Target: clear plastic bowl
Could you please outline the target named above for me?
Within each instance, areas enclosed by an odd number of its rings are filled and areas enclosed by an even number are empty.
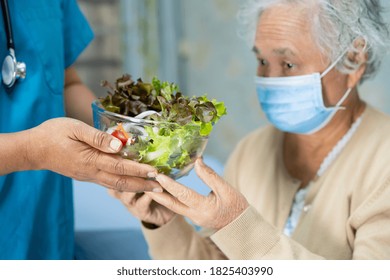
[[[196,159],[201,157],[207,145],[208,137],[200,136],[198,127],[194,125],[181,126],[174,123],[160,122],[142,119],[135,117],[130,117],[111,112],[104,109],[99,100],[95,100],[92,104],[94,127],[100,130],[111,134],[118,129],[118,124],[125,130],[129,138],[119,154],[124,158],[142,163],[149,164],[157,168],[160,172],[165,174],[176,180],[177,179],[188,174],[193,167]],[[169,136],[164,136],[164,131],[168,132]]]

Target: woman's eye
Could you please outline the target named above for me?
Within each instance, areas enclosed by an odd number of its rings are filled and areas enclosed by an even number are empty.
[[[289,69],[291,69],[295,67],[295,64],[291,63],[286,63],[286,67]]]
[[[258,59],[260,65],[264,65],[263,66],[267,64],[266,60],[262,59]]]

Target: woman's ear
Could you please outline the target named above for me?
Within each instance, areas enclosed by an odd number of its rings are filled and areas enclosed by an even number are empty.
[[[347,79],[348,88],[354,88],[359,82],[363,76],[365,72],[366,68],[366,64],[368,59],[368,55],[366,45],[367,47],[366,42],[363,38],[359,38],[354,41],[354,50],[348,53],[348,60],[349,64],[354,65],[359,65],[358,68],[349,74],[348,75],[348,81]]]

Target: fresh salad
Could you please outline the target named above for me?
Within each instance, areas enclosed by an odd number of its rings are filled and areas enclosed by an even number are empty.
[[[214,99],[209,100],[206,95],[195,97],[184,96],[175,83],[163,82],[154,77],[151,83],[144,82],[140,79],[133,81],[130,75],[125,74],[113,85],[106,81],[102,81],[102,86],[108,89],[108,96],[99,99],[104,109],[110,112],[134,118],[134,121],[113,122],[106,131],[123,142],[122,156],[139,162],[153,165],[161,172],[169,175],[176,170],[181,170],[191,164],[203,151],[206,145],[208,137],[212,130],[214,125],[227,112],[223,102],[219,102]]]

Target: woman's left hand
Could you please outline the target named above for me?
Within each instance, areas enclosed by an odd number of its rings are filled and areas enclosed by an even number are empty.
[[[195,169],[197,174],[212,190],[208,196],[203,196],[168,177],[158,173],[156,179],[167,192],[161,193],[146,193],[154,200],[174,212],[187,217],[199,226],[218,230],[224,227],[238,217],[249,205],[244,196],[232,187],[212,170],[212,169],[205,165],[201,159],[198,159],[195,164]]]

